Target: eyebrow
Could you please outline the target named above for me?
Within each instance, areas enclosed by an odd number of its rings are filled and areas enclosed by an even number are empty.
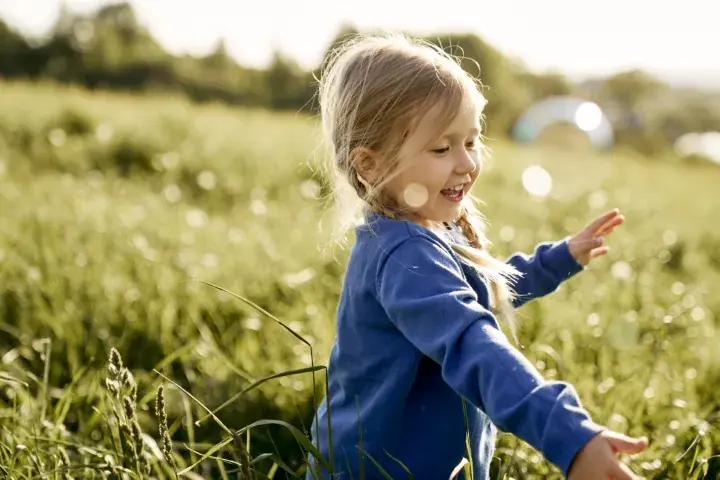
[[[445,138],[452,139],[466,136],[460,133],[445,133],[439,137],[439,139],[443,139]],[[477,128],[474,127],[469,130],[470,135],[475,136],[479,135],[481,131]]]

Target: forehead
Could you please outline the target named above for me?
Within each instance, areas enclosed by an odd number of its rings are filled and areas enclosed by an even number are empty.
[[[430,108],[418,121],[407,140],[408,146],[422,148],[428,143],[443,137],[468,136],[473,129],[480,131],[480,118],[482,111],[482,106],[474,99],[466,96],[456,108],[442,100]]]

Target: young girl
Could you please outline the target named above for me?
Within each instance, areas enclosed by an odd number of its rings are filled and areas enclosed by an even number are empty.
[[[496,317],[512,322],[512,309],[554,291],[564,281],[582,270],[589,260],[607,252],[602,239],[624,221],[617,211],[607,213],[569,240],[539,244],[532,256],[517,254],[504,262],[490,256],[481,217],[474,209],[469,194],[482,168],[481,119],[485,101],[475,84],[453,58],[433,46],[391,34],[358,38],[344,44],[330,60],[321,84],[320,99],[323,126],[332,151],[333,169],[338,175],[335,191],[345,228],[355,225],[356,240],[350,255],[338,309],[337,337],[328,363],[329,391],[313,423],[313,441],[332,470],[328,473],[318,458],[311,458],[307,478],[385,479],[378,465],[393,478],[408,478],[408,469],[415,479],[446,480],[465,457],[469,460],[475,479],[488,478],[497,427],[525,440],[570,478],[627,480],[634,476],[615,456],[620,452],[636,453],[644,449],[647,440],[630,438],[593,423],[570,384],[545,380],[501,332]],[[361,207],[359,219],[347,212],[345,199]],[[349,187],[351,197],[343,197],[342,187]]]

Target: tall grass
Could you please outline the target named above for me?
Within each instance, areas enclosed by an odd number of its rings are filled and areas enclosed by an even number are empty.
[[[314,119],[211,105],[195,106],[176,98],[92,94],[53,87],[2,84],[0,120],[0,474],[11,478],[236,478],[291,478],[304,475],[306,453],[314,448],[307,436],[312,415],[325,390],[324,366],[334,334],[334,316],[347,250],[325,250],[324,180],[307,165],[318,144]],[[609,206],[621,207],[628,223],[612,237],[610,254],[547,298],[520,309],[522,350],[547,378],[571,381],[597,421],[628,433],[650,436],[650,449],[629,461],[635,470],[648,478],[714,478],[720,473],[717,386],[720,382],[717,322],[720,315],[720,226],[717,222],[719,168],[623,155],[586,153],[573,155],[544,148],[523,148],[491,140],[494,155],[475,190],[491,223],[489,233],[498,256],[529,250],[539,241],[564,237]],[[559,478],[559,474],[530,447],[508,435],[501,435],[492,468],[494,478]],[[538,163],[552,173],[559,198],[534,199],[522,185],[524,168]]]

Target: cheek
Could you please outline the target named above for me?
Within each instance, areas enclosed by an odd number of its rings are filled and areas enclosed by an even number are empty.
[[[416,209],[420,209],[428,203],[430,195],[428,188],[423,184],[416,182],[411,182],[403,189],[402,196],[403,202],[410,207]]]
[[[427,179],[421,178],[417,178],[417,176],[406,174],[394,179],[387,187],[387,192],[394,201],[400,205],[404,205],[414,209],[421,209],[429,203],[430,195],[429,185],[427,183]]]
[[[402,178],[399,177],[394,179],[385,186],[383,190],[387,196],[394,199],[398,199],[401,195],[403,182]]]

